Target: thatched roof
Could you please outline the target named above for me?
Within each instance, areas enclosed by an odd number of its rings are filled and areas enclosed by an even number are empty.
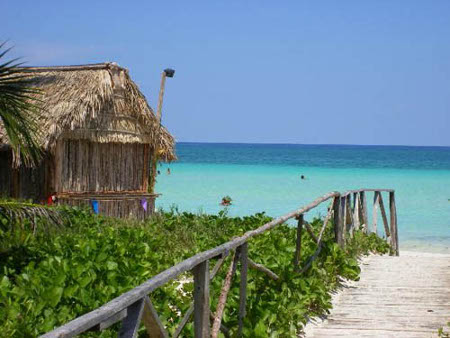
[[[173,136],[162,126],[158,122],[156,116],[137,86],[131,79],[127,70],[118,66],[114,63],[93,64],[94,65],[23,68],[24,73],[30,73],[33,86],[42,90],[41,104],[42,112],[38,122],[41,128],[40,143],[46,151],[52,151],[60,137],[75,139],[84,139],[106,143],[112,142],[125,143],[146,143],[158,146],[160,159],[168,161],[176,160],[174,149],[175,142]],[[0,119],[0,146],[7,144],[7,139]]]

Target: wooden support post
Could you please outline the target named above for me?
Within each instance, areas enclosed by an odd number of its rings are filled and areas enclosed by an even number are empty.
[[[356,193],[354,195],[354,205],[353,214],[354,228],[357,230],[359,230],[361,224],[360,223],[360,200],[359,195],[360,194]]]
[[[215,315],[213,319],[213,323],[211,333],[211,338],[217,338],[221,324],[223,314],[228,294],[232,283],[232,279],[235,273],[239,257],[239,253],[235,252],[232,259],[232,262],[227,273],[222,287],[217,306]]]
[[[358,193],[358,202],[359,200],[358,209],[358,216],[359,226],[364,232],[365,230],[364,226],[365,228],[364,211],[362,201],[361,193],[362,192]]]
[[[313,240],[317,243],[318,241],[318,239],[316,235],[315,235],[311,226],[307,221],[303,221],[303,224],[306,230]]]
[[[263,265],[262,264],[258,264],[250,259],[248,259],[248,261],[249,267],[264,273],[270,278],[276,281],[277,281],[281,278],[279,276],[274,273],[274,272],[267,268]]]
[[[143,311],[144,305],[144,299],[142,298],[137,301],[129,306],[127,309],[127,315],[122,321],[122,325],[118,335],[121,338],[136,338]]]
[[[303,221],[304,215],[300,214],[297,219],[298,219],[297,229],[296,248],[294,260],[294,271],[299,271],[299,266],[301,255],[301,240],[303,225]]]
[[[209,261],[207,260],[197,265],[193,270],[194,278],[194,336],[197,338],[210,338],[210,323],[209,316],[210,318],[209,291],[210,280],[209,273]]]
[[[390,234],[389,227],[387,219],[386,213],[382,196],[381,192],[380,191],[379,198],[379,205],[382,217],[385,233],[388,240],[390,240]]]
[[[142,318],[143,323],[146,328],[148,337],[151,338],[167,338],[168,334],[163,325],[149,297],[147,296],[144,301],[144,312]]]
[[[389,193],[390,201],[390,217],[391,239],[391,245],[393,249],[396,256],[399,256],[399,251],[398,232],[397,217],[395,201],[395,195],[393,191]]]
[[[352,210],[351,205],[351,196],[349,193],[346,197],[346,218],[347,216],[346,223],[346,230],[350,235],[350,237],[353,237],[353,231],[354,223]]]
[[[176,338],[181,334],[181,332],[187,323],[190,319],[194,310],[194,303],[192,303],[188,310],[186,312],[183,318],[180,323],[176,329],[174,334],[173,337]],[[214,267],[210,273],[210,281],[214,278],[217,273],[224,263],[225,260],[228,255],[228,252],[222,254],[222,255],[216,263]],[[222,327],[224,325],[221,325],[221,329]]]
[[[339,230],[340,218],[340,197],[336,197],[333,201],[333,207],[332,205],[333,211],[333,222],[335,238],[335,242],[341,246],[342,246],[341,234]]]
[[[241,271],[240,290],[239,320],[238,325],[237,337],[242,337],[243,325],[243,321],[246,314],[246,308],[247,286],[248,260],[248,243],[246,242],[240,246]]]
[[[338,198],[339,202],[338,212],[337,215],[338,221],[336,224],[335,234],[337,231],[337,235],[338,243],[342,249],[345,245],[345,238],[344,234],[345,224],[346,215],[345,217],[346,209],[346,200],[345,196],[341,196]]]
[[[367,202],[366,195],[364,191],[361,191],[360,194],[360,198],[361,202],[362,210],[364,225],[364,230],[367,234],[369,231],[368,212],[367,206]]]
[[[192,304],[185,314],[183,318],[174,333],[173,337],[176,338],[181,334],[181,332],[189,320],[191,316],[194,311],[194,305]]]
[[[377,231],[377,208],[379,196],[379,192],[375,191],[374,194],[373,210],[372,219],[372,230],[376,235]]]

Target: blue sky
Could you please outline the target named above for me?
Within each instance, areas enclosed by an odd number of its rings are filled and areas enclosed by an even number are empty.
[[[440,145],[450,146],[450,0],[284,1],[58,1],[3,1],[1,5],[4,12],[0,40],[8,39],[15,47],[9,56],[23,56],[29,65],[51,65],[78,64],[114,61],[127,68],[154,108],[156,104],[161,70],[167,67],[176,69],[175,77],[167,81],[163,117],[163,122],[179,141],[281,143]]]

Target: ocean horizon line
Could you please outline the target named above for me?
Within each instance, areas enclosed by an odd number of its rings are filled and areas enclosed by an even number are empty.
[[[288,143],[280,142],[282,143],[260,142],[220,142],[198,141],[176,141],[176,144],[200,144],[223,145],[257,145],[265,146],[270,145],[309,146],[336,146],[367,147],[387,147],[410,148],[439,148],[450,149],[450,145],[447,146],[443,145],[405,145],[395,144],[391,145],[383,144],[353,144],[341,143],[343,144],[335,143]]]

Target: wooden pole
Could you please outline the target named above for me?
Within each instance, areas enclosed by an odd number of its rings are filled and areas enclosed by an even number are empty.
[[[351,206],[352,201],[351,200],[351,194],[348,194],[346,197],[346,231],[349,233],[350,237],[353,237],[353,229],[354,225],[353,214]]]
[[[130,305],[127,309],[127,315],[122,321],[122,325],[118,334],[118,338],[132,338],[136,337],[143,311],[144,305],[144,300],[143,298]]]
[[[240,246],[241,271],[240,290],[239,318],[238,325],[237,337],[242,337],[243,323],[244,318],[246,314],[246,308],[247,286],[248,260],[248,243],[246,242]]]
[[[168,334],[163,325],[149,297],[147,295],[144,299],[144,307],[143,311],[142,320],[146,328],[147,334],[149,338],[167,338]]]
[[[272,271],[264,266],[265,265],[255,263],[255,262],[250,259],[248,259],[248,263],[249,267],[261,272],[265,273],[268,277],[275,281],[277,281],[281,278],[277,275]]]
[[[379,200],[378,201],[382,217],[384,227],[387,240],[390,241],[390,236],[391,236],[388,224],[388,222],[384,205],[382,194],[380,192],[379,196]]]
[[[368,215],[367,202],[366,195],[364,191],[361,191],[360,194],[362,209],[364,224],[364,229],[367,234],[369,231]]]
[[[342,217],[341,214],[341,210],[340,206],[342,197],[336,197],[334,200],[333,206],[334,216],[334,226],[335,240],[338,245],[342,247],[343,247],[343,243],[342,232],[340,229],[341,221]]]
[[[163,99],[165,87],[166,76],[166,72],[164,70],[161,75],[161,80],[159,96],[158,100],[157,113],[157,119],[158,123],[161,123],[162,111]]]
[[[373,208],[372,221],[372,230],[376,235],[377,231],[377,208],[379,192],[375,191],[374,194]]]
[[[210,321],[209,292],[210,279],[209,274],[209,261],[207,260],[197,265],[193,270],[194,276],[194,334],[195,338],[210,338]]]
[[[219,298],[213,322],[211,333],[211,338],[217,338],[221,324],[223,314],[229,290],[230,290],[232,279],[235,273],[239,257],[239,252],[235,253],[232,258],[232,261],[224,281]]]
[[[149,174],[149,178],[148,191],[150,193],[154,193],[154,190],[156,182],[157,164],[158,160],[158,156],[159,146],[158,148],[160,125],[161,127],[162,110],[164,91],[165,89],[166,73],[164,70],[161,75],[161,80],[156,117],[158,126],[157,127],[154,136],[153,152],[151,160],[151,170]]]
[[[397,218],[395,200],[395,194],[393,191],[389,193],[390,201],[390,217],[391,239],[391,245],[393,248],[394,252],[396,256],[399,256],[399,250],[398,235]]]
[[[344,234],[346,214],[346,203],[347,199],[344,195],[339,198],[339,222],[338,226],[339,232],[339,238],[340,242],[339,245],[340,245],[342,249],[345,245],[345,234]]]
[[[302,214],[298,216],[297,234],[296,243],[296,248],[294,260],[294,269],[295,271],[299,271],[299,266],[301,255],[301,240],[303,225],[303,221],[304,215]]]
[[[357,231],[358,229],[359,231],[361,223],[360,212],[360,202],[359,193],[355,193],[354,196],[354,200],[353,202],[354,206],[353,213],[354,229],[355,227]]]

